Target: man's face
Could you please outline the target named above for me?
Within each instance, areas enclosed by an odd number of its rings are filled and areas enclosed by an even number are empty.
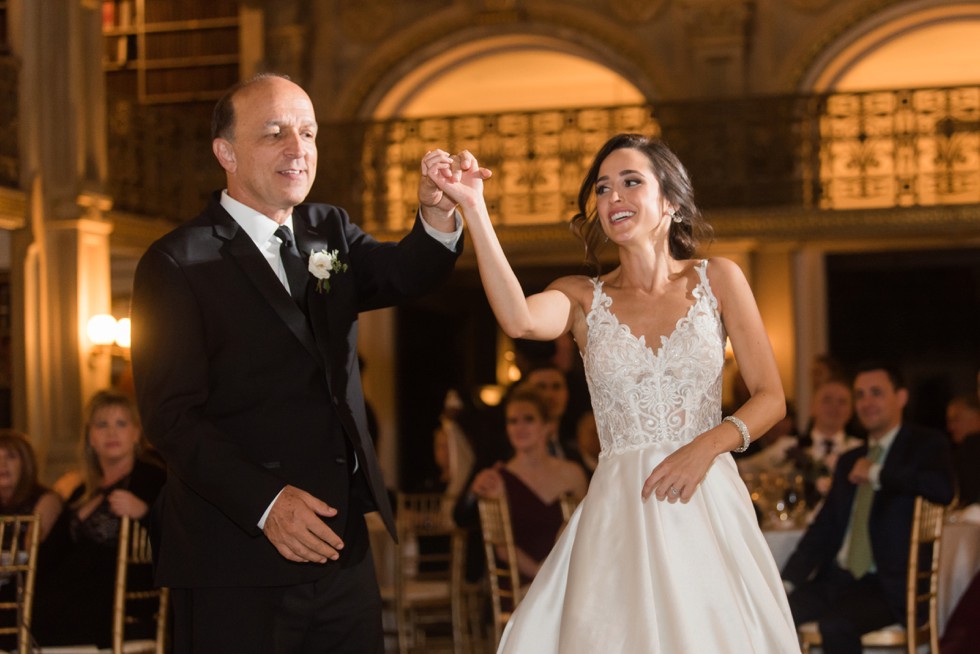
[[[316,175],[317,153],[316,143],[317,125],[311,100],[299,86],[283,78],[269,78],[255,82],[238,92],[233,99],[235,119],[231,139],[216,138],[213,145],[215,153],[227,173],[228,191],[231,197],[279,222],[291,213],[294,206],[302,202],[309,193]]]
[[[817,389],[813,400],[812,413],[815,427],[828,436],[843,430],[851,416],[852,410],[851,390],[844,384],[837,382],[826,382]]]
[[[530,373],[527,379],[543,396],[547,402],[551,420],[558,420],[564,415],[568,400],[568,389],[564,374],[557,369],[546,368],[536,370]]]
[[[962,402],[954,401],[949,404],[947,408],[946,423],[948,431],[954,443],[959,444],[963,442],[970,434],[980,431],[980,413],[975,408],[968,406]]]
[[[902,412],[907,401],[907,390],[895,388],[886,372],[882,370],[874,370],[858,374],[854,382],[854,397],[855,409],[859,419],[871,437],[877,439],[901,422]]]

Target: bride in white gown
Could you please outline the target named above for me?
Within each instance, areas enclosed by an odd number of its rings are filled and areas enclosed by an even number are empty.
[[[727,259],[692,260],[699,236],[710,232],[693,203],[693,192],[685,168],[664,144],[638,135],[618,135],[602,146],[582,186],[576,223],[591,261],[598,267],[596,249],[607,241],[619,248],[619,266],[598,277],[571,276],[558,279],[544,291],[526,298],[495,237],[482,193],[483,181],[491,175],[468,152],[454,158],[442,151],[429,152],[423,160],[423,175],[460,206],[468,227],[489,301],[504,331],[512,337],[551,340],[570,330],[582,351],[601,443],[600,461],[585,497],[508,625],[497,651],[510,653],[783,654],[800,651],[781,580],[729,451],[747,446],[750,436],[764,433],[784,414],[784,397],[774,357],[752,294],[740,269]],[[721,378],[727,333],[751,398],[724,422],[721,416]]]

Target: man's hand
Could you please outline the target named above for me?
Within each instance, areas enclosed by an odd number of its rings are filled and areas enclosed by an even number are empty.
[[[337,560],[344,545],[340,538],[322,521],[320,517],[334,517],[337,511],[308,493],[292,486],[286,486],[275,501],[270,510],[264,526],[264,534],[284,558],[296,562],[308,562],[323,563],[328,560]]]
[[[850,482],[858,485],[869,480],[870,471],[872,464],[871,460],[865,457],[861,457],[856,460],[848,476]]]
[[[469,197],[482,197],[483,181],[491,176],[491,171],[480,167],[475,157],[468,151],[463,151],[453,157],[443,150],[434,150],[426,153],[421,163],[421,174],[418,191],[421,210],[423,217],[432,227],[445,232],[456,231],[454,208]]]

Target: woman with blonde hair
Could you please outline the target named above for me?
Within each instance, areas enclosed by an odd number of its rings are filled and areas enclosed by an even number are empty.
[[[68,508],[55,526],[41,556],[37,585],[34,632],[40,645],[94,644],[100,647],[107,647],[111,641],[112,601],[121,516],[149,523],[151,509],[165,481],[165,470],[139,457],[142,433],[136,408],[128,397],[112,390],[96,392],[87,405],[81,443],[82,482],[69,494]]]

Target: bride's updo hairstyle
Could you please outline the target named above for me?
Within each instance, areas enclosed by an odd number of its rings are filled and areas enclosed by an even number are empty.
[[[600,167],[606,158],[613,152],[620,149],[629,148],[642,152],[650,161],[662,195],[675,210],[681,222],[671,221],[669,232],[669,248],[671,256],[678,260],[689,259],[694,255],[701,241],[710,241],[714,232],[695,204],[693,188],[687,171],[675,154],[661,141],[638,134],[624,133],[613,137],[598,151],[581,186],[578,198],[579,211],[571,219],[571,229],[585,243],[586,261],[597,273],[601,270],[598,253],[607,240],[597,215],[595,189]]]

